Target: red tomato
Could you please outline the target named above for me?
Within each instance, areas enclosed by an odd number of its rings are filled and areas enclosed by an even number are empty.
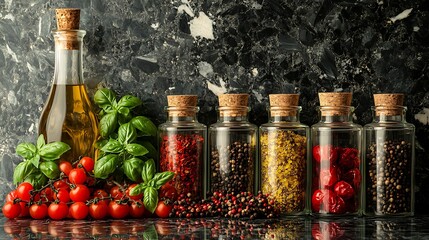
[[[173,201],[178,199],[177,198],[178,194],[176,188],[172,185],[169,183],[167,183],[160,188],[159,196],[160,200],[162,198],[167,198]]]
[[[124,197],[124,193],[122,192],[120,187],[116,185],[117,186],[113,186],[110,190],[111,197],[116,200],[122,199]]]
[[[16,218],[20,215],[21,211],[21,207],[19,203],[14,203],[10,201],[5,204],[4,205],[2,209],[3,215],[7,218],[11,219]]]
[[[135,196],[131,196],[130,193],[131,190],[139,184],[133,184],[129,186],[126,191],[126,194],[128,198],[132,199],[138,201],[136,200],[141,200],[143,198],[143,194],[140,194]]]
[[[135,201],[137,202],[132,202],[131,207],[130,205],[130,210],[129,215],[134,218],[142,218],[144,215],[146,209],[141,201]]]
[[[73,167],[71,163],[67,161],[63,160],[62,159],[59,163],[59,168],[61,172],[62,172],[67,176],[69,176],[70,171],[74,168]]]
[[[30,183],[26,182],[24,182],[20,184],[17,189],[17,195],[21,200],[25,201],[29,201],[31,197],[31,193],[29,193],[33,190],[33,186]]]
[[[62,180],[55,181],[53,185],[54,185],[55,189],[66,189],[68,192],[70,189],[70,188],[69,184],[66,179],[62,179]]]
[[[40,196],[42,200],[42,201],[46,201],[46,200],[51,202],[52,201],[54,200],[54,191],[49,187],[48,187],[44,189],[40,192]]]
[[[34,204],[30,206],[29,210],[30,216],[34,219],[43,219],[47,217],[48,213],[48,207],[46,204],[42,204],[38,205],[39,204]]]
[[[113,218],[118,219],[122,219],[126,217],[129,213],[129,206],[126,204],[122,204],[118,203],[115,201],[111,201],[109,204],[108,211],[109,215]]]
[[[12,202],[16,199],[18,198],[17,192],[16,188],[15,190],[13,190],[7,194],[5,201],[8,202]]]
[[[69,192],[70,199],[74,202],[84,202],[90,199],[90,192],[88,188],[84,185],[78,184]]]
[[[59,189],[57,193],[54,195],[54,199],[57,200],[59,200],[61,202],[68,203],[70,201],[70,197],[69,192],[65,189]]]
[[[53,202],[55,203],[51,203],[48,208],[48,214],[51,219],[55,220],[59,220],[63,219],[67,217],[69,212],[69,209],[66,203],[62,202],[58,203]]]
[[[79,162],[78,164],[82,165],[83,168],[88,172],[89,172],[93,171],[95,163],[93,159],[89,157],[82,157]]]
[[[84,184],[87,178],[85,170],[81,168],[75,168],[71,170],[68,176],[69,177],[69,181],[74,184]]]
[[[28,205],[24,202],[21,202],[19,203],[21,207],[21,212],[20,217],[28,217],[29,215],[29,206],[26,206]]]
[[[96,189],[98,190],[95,190],[93,194],[93,198],[95,198],[99,199],[99,201],[103,202],[107,205],[109,204],[110,200],[107,198],[109,198],[109,194],[105,191],[100,189]],[[100,200],[100,199],[104,199],[105,200]]]
[[[92,203],[89,207],[89,212],[90,216],[94,219],[102,219],[106,217],[108,213],[108,206],[105,202],[101,201],[97,203]]]
[[[88,206],[83,202],[76,202],[72,204],[69,209],[69,212],[73,219],[80,220],[84,219],[88,216],[89,210]]]
[[[167,205],[163,202],[165,201],[159,201],[157,206],[155,210],[155,213],[158,217],[163,218],[167,218],[169,215],[173,207],[173,205]]]

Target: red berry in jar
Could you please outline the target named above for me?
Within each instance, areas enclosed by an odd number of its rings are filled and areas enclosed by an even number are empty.
[[[311,202],[313,211],[318,212],[320,211],[320,206],[322,202],[323,198],[324,195],[322,190],[319,189],[315,191],[314,192],[312,196],[312,200]]]
[[[328,161],[331,163],[335,163],[338,157],[338,149],[331,145],[324,145],[322,146],[318,145],[313,147],[313,159],[318,163],[322,162],[323,161]]]
[[[346,181],[348,183],[353,186],[353,187],[357,192],[360,187],[361,179],[361,173],[359,169],[355,168],[343,173],[342,178],[342,180]]]
[[[338,164],[339,164],[339,167],[345,170],[346,170],[359,167],[359,163],[360,163],[358,154],[358,150],[354,148],[344,148],[340,156]]]
[[[319,173],[319,179],[320,187],[323,188],[328,188],[334,186],[334,184],[338,182],[339,178],[338,170],[336,166],[332,166],[328,169],[321,169]]]
[[[332,196],[333,200],[329,202],[329,213],[340,214],[345,213],[346,211],[346,206],[345,202],[341,197],[337,196]]]
[[[344,181],[340,181],[335,184],[334,189],[335,193],[339,196],[344,199],[349,199],[355,196],[355,192],[352,186],[348,183]]]

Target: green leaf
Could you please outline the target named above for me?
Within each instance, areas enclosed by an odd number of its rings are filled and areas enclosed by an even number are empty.
[[[142,102],[139,98],[129,95],[125,95],[120,99],[118,103],[118,107],[125,107],[129,109],[132,109],[142,104]]]
[[[138,185],[131,189],[130,194],[132,196],[136,196],[140,194],[143,194],[145,189],[148,187],[144,184],[138,184]]]
[[[109,141],[100,149],[103,151],[107,153],[119,153],[123,151],[123,145],[121,143],[114,139],[109,139]]]
[[[39,167],[40,157],[39,153],[38,155],[37,153],[35,156],[30,159],[27,160],[29,161],[37,168]]]
[[[36,171],[31,174],[27,176],[24,180],[24,182],[28,182],[31,183],[34,189],[37,190],[41,189],[43,186],[47,184],[48,180],[48,179],[44,174],[39,171]]]
[[[133,125],[129,123],[125,123],[119,127],[118,134],[118,141],[124,145],[132,142],[136,139],[137,135],[136,134],[136,130],[133,126]]]
[[[135,182],[138,182],[140,179],[141,181],[141,175],[144,164],[144,163],[141,159],[135,158],[130,158],[132,159],[128,159],[123,162],[123,171],[126,176],[131,180]]]
[[[47,177],[50,179],[54,179],[59,177],[60,173],[60,171],[57,164],[54,162],[43,162],[41,163],[39,168],[42,173]]]
[[[168,182],[174,177],[175,173],[174,172],[164,171],[166,172],[156,173],[154,176],[152,180],[154,181],[155,185],[154,187],[157,189],[158,189],[164,185],[164,184]]]
[[[37,140],[37,149],[41,149],[46,143],[44,137],[44,135],[42,134],[40,134]]]
[[[157,206],[158,202],[158,193],[156,189],[152,187],[148,186],[144,191],[144,197],[143,201],[145,208],[151,212],[152,213],[154,212]]]
[[[154,138],[157,134],[157,128],[155,124],[148,118],[143,116],[138,116],[131,119],[131,121],[132,125],[142,133],[143,135],[148,136],[154,136]]]
[[[124,116],[129,116],[130,112],[130,109],[125,107],[119,107],[118,110],[119,113]]]
[[[158,152],[156,148],[148,141],[144,141],[139,143],[146,148],[149,151],[146,155],[145,153],[146,157],[156,159],[158,158]]]
[[[99,127],[100,129],[100,134],[103,138],[107,138],[110,134],[116,130],[117,126],[117,112],[115,111],[105,115],[101,118]]]
[[[143,231],[143,236],[142,236],[144,240],[158,240],[159,238],[158,239],[158,234],[154,225],[152,224],[150,227],[146,228],[144,232]]]
[[[115,94],[110,90],[105,88],[103,89],[99,89],[94,95],[94,102],[101,108],[105,110],[114,108],[117,104]]]
[[[39,153],[42,159],[48,161],[52,161],[60,158],[62,154],[66,152],[71,149],[69,145],[65,143],[61,142],[53,142],[43,146],[39,151]]]
[[[111,173],[112,173],[116,170],[118,163],[118,155],[114,154],[109,154],[99,159],[95,162],[94,170],[94,174],[96,178],[107,179]]]
[[[19,183],[23,182],[26,178],[36,170],[37,170],[33,164],[29,161],[24,161],[26,162],[22,162],[16,166],[16,167],[13,174],[13,182],[16,186]]]
[[[148,159],[144,164],[142,171],[142,178],[143,182],[148,183],[153,177],[156,171],[155,166],[154,160],[152,159]]]
[[[128,153],[134,156],[142,156],[148,153],[149,151],[143,146],[139,144],[135,143],[129,143],[131,144],[127,144],[125,148]]]
[[[30,143],[20,143],[16,148],[16,153],[25,159],[30,159],[36,155],[37,151],[37,147]]]

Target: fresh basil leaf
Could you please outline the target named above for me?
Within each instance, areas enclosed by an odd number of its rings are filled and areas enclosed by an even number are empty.
[[[102,139],[97,141],[95,147],[96,145],[96,148],[100,149],[104,147],[109,141],[108,139]]]
[[[105,88],[101,89],[99,89],[94,95],[94,102],[101,108],[105,110],[107,109],[105,108],[113,108],[117,105],[116,98],[115,94],[110,90]]]
[[[143,135],[148,136],[156,136],[157,134],[157,128],[153,122],[148,118],[143,116],[138,116],[131,119],[131,121],[132,125],[142,133]]]
[[[154,183],[156,183],[153,179],[149,180],[148,185],[148,186],[153,187],[155,188],[156,184]]]
[[[120,99],[118,103],[118,107],[125,107],[129,109],[135,108],[136,107],[142,104],[142,102],[139,98],[129,95],[125,95]]]
[[[34,166],[30,161],[26,161],[18,164],[15,169],[13,175],[13,182],[16,186],[19,183],[23,182],[28,176],[34,172],[34,170],[37,170]]]
[[[44,135],[43,134],[39,135],[39,136],[37,140],[37,149],[41,149],[46,143],[44,137]]]
[[[130,143],[125,146],[126,151],[130,154],[134,156],[142,156],[148,153],[149,151],[143,146],[139,144],[135,143]]]
[[[130,113],[130,109],[125,107],[119,107],[118,110],[119,113],[124,116],[128,116]]]
[[[145,155],[149,158],[158,159],[158,152],[156,148],[148,141],[144,141],[139,143],[141,144],[141,145],[145,147],[148,151],[147,155],[146,153]]]
[[[147,186],[146,186],[142,184],[139,184],[137,185],[133,188],[131,189],[130,194],[132,196],[136,196],[140,194],[143,194],[145,189],[146,189]]]
[[[123,162],[123,171],[126,176],[131,180],[135,182],[138,182],[140,179],[141,181],[141,175],[144,164],[144,163],[141,159],[135,158],[130,158],[132,159],[128,159]]]
[[[36,171],[31,174],[27,176],[24,180],[24,182],[28,182],[32,185],[35,190],[39,190],[40,189],[45,185],[47,184],[48,180],[48,179],[44,174],[39,171]]]
[[[36,155],[37,151],[37,147],[30,143],[20,143],[16,148],[16,153],[25,159],[30,159]]]
[[[125,145],[126,144],[133,142],[136,138],[136,130],[133,126],[133,125],[129,123],[125,123],[119,127],[118,134],[118,141]]]
[[[109,139],[109,141],[100,149],[104,152],[109,153],[118,153],[122,152],[123,148],[123,145],[121,143],[114,139]]]
[[[54,179],[59,177],[60,173],[60,171],[57,164],[54,162],[43,162],[41,163],[39,168],[42,173],[47,177],[50,179]]]
[[[164,185],[164,184],[168,182],[174,177],[175,173],[173,172],[165,171],[167,172],[156,173],[153,178],[152,180],[154,181],[155,185],[154,187],[157,189],[158,189]]]
[[[69,145],[65,143],[61,142],[53,142],[43,146],[39,151],[41,158],[47,161],[52,161],[60,158],[60,156],[66,152],[71,149]]]
[[[107,138],[110,134],[116,130],[117,126],[117,113],[118,112],[114,111],[103,116],[100,120],[100,124],[99,126],[100,130],[100,134],[103,138]]]
[[[151,226],[145,229],[145,231],[144,231],[142,236],[144,240],[158,240],[159,238],[158,239],[158,234],[154,225],[152,224]]]
[[[144,196],[143,202],[146,209],[150,211],[152,213],[154,212],[157,206],[158,202],[158,193],[156,189],[150,186],[145,189],[143,194]]]
[[[39,153],[38,155],[37,153],[35,156],[30,159],[27,160],[30,162],[37,168],[39,167],[40,157]]]
[[[114,154],[109,154],[99,159],[95,162],[94,171],[94,176],[97,178],[105,179],[109,177],[109,175],[115,171],[117,167],[118,163],[118,155]]]
[[[148,159],[144,164],[142,171],[142,179],[144,183],[148,183],[153,177],[156,171],[155,167],[155,163],[153,159]]]

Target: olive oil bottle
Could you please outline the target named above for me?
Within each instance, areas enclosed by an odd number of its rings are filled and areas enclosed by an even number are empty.
[[[86,32],[83,30],[79,30],[80,10],[76,9],[65,8],[56,10],[57,23],[58,29],[53,31],[55,42],[55,68],[53,82],[49,97],[42,112],[39,123],[39,133],[44,135],[46,142],[61,141],[70,145],[71,150],[64,154],[63,158],[71,162],[78,160],[82,156],[89,156],[96,159],[96,153],[95,144],[98,138],[98,121],[87,92],[86,87],[83,82],[82,59],[82,46],[83,38]]]

